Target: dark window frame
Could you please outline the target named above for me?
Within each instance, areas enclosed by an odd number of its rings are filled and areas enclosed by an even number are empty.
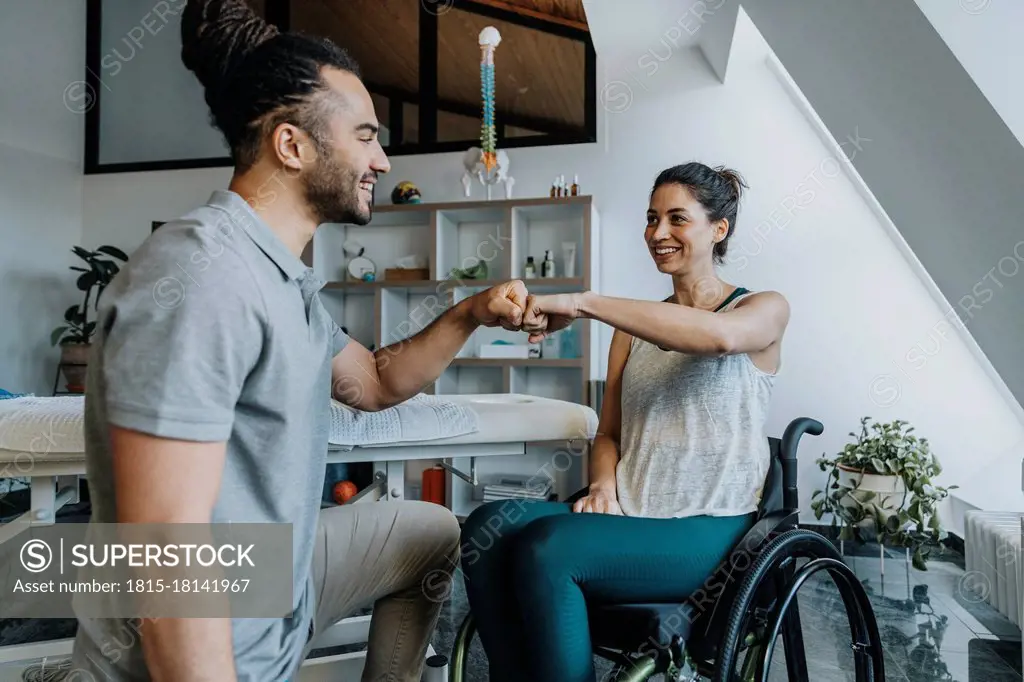
[[[464,151],[479,140],[437,142],[438,83],[437,74],[438,15],[427,10],[428,3],[419,2],[420,93],[386,93],[369,82],[366,89],[389,99],[388,121],[391,138],[385,150],[389,156],[395,156]],[[579,41],[584,44],[584,105],[585,123],[583,132],[566,131],[555,134],[506,137],[504,125],[516,125],[505,121],[498,128],[497,145],[502,149],[593,143],[597,141],[596,54],[589,31],[467,0],[445,0],[446,6]],[[98,74],[102,57],[102,0],[87,0],[85,85],[92,100],[85,116],[84,173],[91,174],[224,167],[233,166],[230,157],[220,157],[120,163],[100,163],[101,84]],[[406,102],[417,104],[420,142],[402,143],[402,111]],[[283,30],[289,29],[291,0],[265,0],[266,19]],[[468,106],[465,111],[451,111],[469,115]],[[474,106],[472,115],[480,115]]]

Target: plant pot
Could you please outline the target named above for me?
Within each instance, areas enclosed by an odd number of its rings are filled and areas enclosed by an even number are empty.
[[[846,494],[841,502],[846,507],[856,507],[861,503],[870,502],[879,508],[883,518],[887,518],[897,511],[903,503],[906,491],[905,485],[901,476],[870,474],[838,464],[838,481],[841,486],[857,489]]]
[[[73,393],[84,393],[88,359],[92,347],[91,343],[70,343],[61,346],[61,367],[66,383],[66,390]]]

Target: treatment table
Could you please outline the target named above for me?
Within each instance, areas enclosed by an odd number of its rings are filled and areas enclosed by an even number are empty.
[[[564,460],[567,449],[575,454],[585,453],[597,430],[597,415],[591,408],[576,403],[520,394],[441,395],[472,409],[478,417],[477,432],[425,441],[379,443],[355,447],[349,450],[328,449],[328,463],[373,463],[374,480],[347,503],[352,504],[405,498],[405,464],[417,460],[437,460],[457,478],[476,485],[476,460],[481,457],[525,455],[538,445],[559,448]],[[51,419],[36,420],[21,449],[0,449],[0,478],[27,478],[30,482],[30,510],[15,520],[0,526],[0,544],[10,541],[31,525],[52,524],[60,507],[78,502],[79,478],[86,476],[84,454],[80,451],[82,421],[80,408],[67,398],[38,399],[42,401],[61,400]],[[321,680],[359,680],[366,652],[354,652],[306,659],[297,682],[315,682]],[[73,639],[0,646],[0,666],[15,662],[31,663],[44,658],[51,662],[70,656]],[[345,618],[319,635],[313,646],[319,649],[366,642],[370,615]],[[425,670],[424,680],[447,679],[446,661],[428,649],[428,660],[442,668]],[[587,480],[586,456],[581,457],[583,483]],[[538,467],[538,475],[550,475],[551,466]],[[4,412],[0,403],[0,434],[4,426]]]

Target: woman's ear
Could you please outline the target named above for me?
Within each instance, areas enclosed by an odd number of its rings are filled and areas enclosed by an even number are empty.
[[[729,220],[724,218],[712,224],[715,230],[713,239],[716,244],[724,240],[729,234]]]

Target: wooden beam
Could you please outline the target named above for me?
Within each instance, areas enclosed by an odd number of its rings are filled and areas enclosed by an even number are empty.
[[[282,32],[286,32],[290,30],[291,18],[291,0],[266,0],[264,8],[265,14],[265,21],[276,26]]]
[[[419,2],[419,88],[424,106],[420,106],[418,112],[418,142],[430,144],[437,141],[437,112],[439,108],[437,101],[438,85],[438,46],[439,34],[437,13],[427,9],[427,3]]]
[[[496,116],[503,125],[552,134],[560,134],[577,135],[585,132],[585,126],[577,126],[559,121],[529,116],[496,112]],[[364,85],[369,91],[391,99],[410,103],[422,107],[427,98],[423,98],[419,93],[409,92],[397,87],[364,81]],[[436,110],[479,119],[482,115],[481,105],[440,98],[430,99],[430,105],[436,106]],[[419,131],[419,140],[423,142],[423,131]]]
[[[589,28],[586,23],[551,15],[531,9],[523,7],[501,0],[460,0],[459,4],[470,6],[474,5],[493,8],[516,14],[521,16],[561,25],[589,33]]]

